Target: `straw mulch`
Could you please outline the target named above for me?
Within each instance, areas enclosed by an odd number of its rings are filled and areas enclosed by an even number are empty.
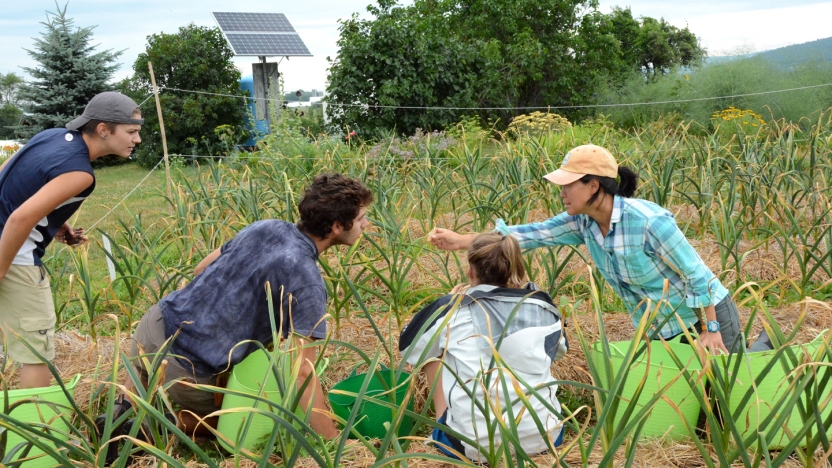
[[[75,398],[76,402],[82,410],[87,411],[90,405],[90,395],[94,388],[98,388],[112,369],[115,341],[113,337],[103,336],[96,339],[71,330],[55,333],[56,358],[52,362],[65,382],[80,374],[81,379],[75,389]],[[17,386],[19,374],[17,367],[10,362],[7,366],[3,377],[12,389]],[[120,351],[129,354],[130,339],[127,335],[123,335],[120,341]],[[119,375],[119,382],[123,381],[126,375],[122,370]]]
[[[112,337],[100,337],[96,340],[71,330],[56,334],[56,358],[54,363],[63,378],[68,379],[79,373],[83,377],[76,389],[76,400],[83,410],[88,411],[92,389],[97,387],[112,363],[114,352],[114,341]],[[785,331],[790,331],[802,314],[806,319],[798,332],[798,342],[808,342],[815,338],[819,332],[832,324],[832,303],[808,300],[771,310],[773,317]],[[636,466],[680,466],[689,467],[704,466],[695,446],[665,441],[641,441],[637,455]],[[356,311],[350,318],[342,318],[339,330],[334,330],[333,339],[346,341],[357,346],[371,356],[379,349],[379,341],[370,323]],[[322,381],[326,389],[345,378],[362,361],[358,357],[342,348],[332,346],[324,352],[332,361]],[[553,375],[559,379],[590,383],[586,359],[574,340],[573,345],[565,358],[553,365]],[[609,313],[604,315],[605,330],[611,342],[632,338],[633,326],[628,315],[623,313]],[[598,331],[596,320],[587,304],[567,321],[567,331],[579,326],[588,338],[594,339]],[[389,317],[373,317],[387,344],[394,350],[394,365],[399,362],[398,345],[399,328],[395,318]],[[345,466],[369,466],[374,460],[371,453],[359,446],[354,446],[344,462]],[[408,450],[415,454],[411,466],[442,466],[434,462],[419,459],[418,453],[439,453],[420,442],[414,442]],[[424,376],[418,375],[414,397],[416,410],[422,410],[430,387]],[[581,464],[577,451],[573,450],[566,459],[571,464]],[[120,341],[121,351],[129,350],[130,340],[125,334]],[[743,324],[748,320],[750,310],[746,307],[739,307]],[[555,461],[553,456],[538,457],[541,465],[550,465]],[[752,327],[751,340],[761,329],[760,321],[756,320]],[[7,371],[5,376],[11,384],[16,383],[16,372]],[[592,453],[591,463],[600,461],[602,453]],[[309,459],[302,461],[298,466],[313,466],[314,462]],[[388,356],[382,351],[381,363],[390,365]],[[136,462],[140,466],[151,466],[147,460]],[[783,466],[800,466],[796,461]]]
[[[100,337],[96,340],[72,331],[66,331],[56,334],[56,359],[54,363],[65,380],[79,373],[83,377],[76,390],[76,400],[83,410],[88,411],[91,390],[100,385],[101,375],[107,372],[112,363],[114,352],[114,341],[112,337]],[[783,330],[791,330],[801,315],[806,317],[798,333],[798,342],[809,342],[832,323],[832,306],[828,302],[807,301],[771,310],[773,315]],[[680,466],[689,467],[704,466],[695,446],[665,441],[641,441],[637,455],[636,466]],[[371,356],[379,349],[379,341],[369,321],[355,313],[349,318],[342,318],[339,330],[334,330],[333,339],[346,341],[357,346]],[[352,353],[332,345],[324,352],[332,361],[322,381],[326,389],[346,378],[361,360]],[[573,345],[564,359],[554,364],[552,370],[555,378],[590,383],[586,359],[574,340]],[[613,341],[631,339],[633,326],[628,315],[623,313],[609,313],[604,315],[604,326],[609,339]],[[373,317],[386,342],[394,351],[394,366],[400,359],[397,342],[400,331],[393,317]],[[598,324],[587,306],[567,320],[567,330],[578,326],[590,340],[597,335]],[[370,452],[356,445],[344,461],[345,466],[369,466],[374,460]],[[418,460],[418,453],[439,453],[420,442],[414,442],[409,449],[415,456],[411,466],[441,466],[433,461]],[[418,375],[415,391],[415,406],[417,411],[423,408],[430,386],[423,375]],[[572,450],[567,459],[570,464],[581,464],[576,450]],[[119,342],[122,352],[129,349],[130,339],[124,335]],[[538,457],[541,465],[550,465],[555,461],[553,456]],[[750,311],[747,307],[740,307],[743,324],[747,321]],[[761,328],[759,320],[752,327],[752,341]],[[8,371],[6,377],[11,384],[16,382],[16,372]],[[593,453],[590,463],[600,461],[602,453]],[[313,466],[314,462],[309,459],[301,462],[298,466]],[[390,365],[388,356],[382,351],[381,362]],[[796,461],[783,466],[800,466]],[[149,466],[140,461],[138,465]],[[619,458],[623,461],[623,451]]]

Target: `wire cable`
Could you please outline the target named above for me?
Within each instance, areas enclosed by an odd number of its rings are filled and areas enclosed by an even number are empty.
[[[160,159],[160,160],[148,173],[135,187],[131,190],[115,205],[97,221],[91,225],[89,229],[90,231],[98,225],[102,221],[113,212],[119,206],[143,184],[164,161],[164,159]]]
[[[137,106],[139,107],[143,106],[154,94],[153,93],[149,93],[151,94],[143,101]]]
[[[150,177],[164,160],[165,159],[160,159],[160,160],[139,183],[132,189],[116,204],[106,213],[88,228],[85,228],[85,233],[89,233],[102,221],[108,216],[114,212],[116,208],[122,204],[131,195]],[[62,253],[66,249],[70,247],[69,245],[63,245],[55,255]],[[69,259],[67,259],[68,264]]]
[[[489,107],[453,107],[431,106],[404,106],[365,104],[327,103],[328,106],[341,107],[379,108],[388,109],[429,110],[532,110],[555,109],[577,109],[623,107],[628,107],[672,104],[737,98],[791,92],[832,86],[832,83],[825,83],[800,87],[723,96],[657,101],[651,101],[632,103],[597,104],[550,106]],[[280,101],[280,98],[256,98],[252,97],[202,91],[189,90],[171,87],[162,88],[173,91],[197,94],[265,101]]]

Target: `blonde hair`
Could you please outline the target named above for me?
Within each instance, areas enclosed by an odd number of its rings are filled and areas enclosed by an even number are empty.
[[[473,242],[468,252],[468,263],[474,269],[476,276],[480,283],[513,288],[520,288],[524,286],[526,273],[519,244],[512,236],[504,236],[495,232],[479,234]]]

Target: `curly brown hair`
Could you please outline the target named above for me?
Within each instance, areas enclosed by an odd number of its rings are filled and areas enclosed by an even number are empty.
[[[336,222],[340,223],[344,230],[352,229],[353,222],[358,215],[361,208],[369,205],[373,199],[372,192],[358,179],[350,178],[338,173],[331,174],[321,174],[317,176],[306,190],[298,206],[300,219],[297,225],[299,229],[319,239],[325,239],[332,231],[332,227]]]

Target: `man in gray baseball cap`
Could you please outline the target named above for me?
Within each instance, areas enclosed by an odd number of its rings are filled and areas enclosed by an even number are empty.
[[[95,187],[95,179],[91,162],[100,157],[112,154],[126,159],[141,140],[139,134],[143,121],[140,109],[131,98],[116,92],[104,92],[93,97],[82,114],[61,128],[46,129],[38,133],[19,151],[0,166],[0,326],[6,338],[4,354],[21,364],[19,388],[47,387],[50,382],[51,375],[45,362],[55,358],[54,331],[56,317],[48,275],[42,261],[47,245],[54,239],[69,245],[77,245],[86,241],[83,229],[73,228],[67,222]]]
[[[129,124],[142,125],[145,121],[141,118],[134,118],[134,112],[139,110],[138,105],[130,98],[118,92],[103,92],[93,97],[86,107],[82,115],[78,117],[66,124],[66,128],[74,131],[78,131],[86,124],[92,121],[97,121],[120,124]]]

